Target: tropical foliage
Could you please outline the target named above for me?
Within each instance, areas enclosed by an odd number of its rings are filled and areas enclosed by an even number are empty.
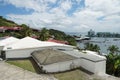
[[[100,53],[100,47],[98,45],[90,43],[86,43],[84,49],[87,50],[94,51]]]
[[[113,75],[119,77],[120,77],[120,54],[118,54],[119,50],[119,48],[117,46],[113,45],[111,46],[107,49],[111,52],[107,55],[106,56],[107,59],[106,64],[106,72],[111,75]]]
[[[111,46],[109,46],[108,51],[109,49],[110,53],[114,54],[118,54],[119,50],[119,48],[117,46],[113,45]]]
[[[16,26],[17,24],[12,21],[6,19],[1,16],[0,17],[0,26],[8,26],[13,27],[11,26]]]
[[[64,32],[57,30],[53,29],[49,29],[49,30],[45,28],[43,28],[40,32],[40,40],[44,40],[42,41],[47,40],[51,37],[57,40],[66,41],[71,45],[76,46],[76,41],[72,36],[68,35],[67,36]]]
[[[70,45],[76,46],[76,42],[75,38],[69,35],[66,35],[64,32],[52,29],[49,30],[51,37],[53,34],[54,38],[54,39],[59,40],[67,41]]]
[[[40,40],[44,41],[49,39],[50,36],[49,31],[48,29],[44,28],[40,31]]]

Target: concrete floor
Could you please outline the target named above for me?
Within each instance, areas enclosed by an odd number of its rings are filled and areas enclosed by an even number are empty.
[[[0,61],[0,80],[58,80],[51,75],[48,75],[44,74],[46,75],[42,74],[38,74],[30,72],[31,71],[24,70],[16,66],[12,65],[9,64],[4,62],[5,61]]]

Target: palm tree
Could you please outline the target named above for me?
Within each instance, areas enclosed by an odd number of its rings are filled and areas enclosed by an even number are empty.
[[[98,45],[94,45],[94,48],[93,48],[96,53],[97,51],[100,55],[100,47]]]
[[[120,78],[120,55],[114,55],[111,53],[107,55],[106,56],[107,60],[106,61],[106,72],[111,75],[119,76]]]
[[[111,51],[110,52],[110,53],[115,54],[117,54],[119,52],[119,48],[117,46],[113,45],[111,46],[109,46],[107,50]]]
[[[89,43],[88,42],[85,46],[85,50],[89,50],[97,52],[100,54],[99,49],[100,51],[100,47],[99,46],[95,44],[96,45]]]
[[[105,57],[107,58],[106,65],[106,72],[109,74],[117,76],[120,76],[120,54],[118,54],[119,50],[119,48],[117,46],[113,45],[111,46],[108,47],[110,48],[106,49],[110,51],[110,53]]]
[[[50,31],[45,28],[43,28],[40,33],[40,40],[45,41],[46,39],[47,41],[50,35],[49,32]]]
[[[22,29],[20,32],[21,36],[23,37],[30,36],[32,33],[32,29],[28,26],[24,24],[21,25]]]

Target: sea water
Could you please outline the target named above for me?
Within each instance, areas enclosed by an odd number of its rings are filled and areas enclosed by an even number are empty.
[[[77,42],[77,46],[82,49],[84,49],[85,43],[89,43],[96,44],[100,47],[100,53],[108,54],[110,52],[107,50],[109,46],[114,45],[116,45],[119,49],[120,51],[120,38],[106,38],[98,37],[94,37],[92,38],[90,39],[92,40],[85,40]]]

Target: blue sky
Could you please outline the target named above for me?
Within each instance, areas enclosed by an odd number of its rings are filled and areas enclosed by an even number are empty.
[[[23,8],[18,8],[10,4],[6,5],[1,5],[0,8],[0,15],[6,17],[6,15],[11,14],[19,14],[21,15],[24,14],[22,15],[26,14],[30,14],[34,11],[30,10],[27,11]]]
[[[112,32],[120,32],[120,14],[119,16],[120,10],[120,0],[0,0],[0,15],[5,17],[6,18],[14,21],[19,24],[26,24],[30,26],[30,27],[37,28],[39,29],[44,27],[57,29],[60,30],[67,32],[85,32],[91,29],[92,29],[98,32],[98,31],[103,32],[101,31]]]

